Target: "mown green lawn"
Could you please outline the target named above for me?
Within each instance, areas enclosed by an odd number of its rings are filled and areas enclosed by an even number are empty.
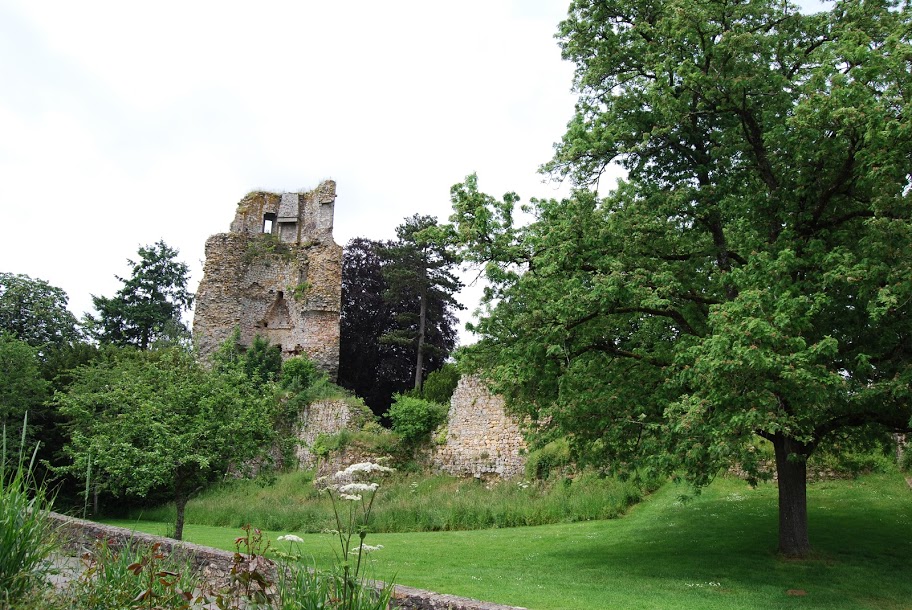
[[[777,496],[773,483],[752,489],[735,479],[721,479],[689,502],[678,501],[687,488],[668,484],[620,519],[523,528],[474,531],[369,535],[365,543],[385,546],[373,555],[375,576],[411,586],[535,609],[676,608],[711,609],[804,608],[849,609],[912,609],[912,492],[898,473],[810,485],[809,498],[810,537],[816,553],[810,560],[798,561],[783,560],[776,556]],[[231,550],[239,530],[187,525],[184,538],[202,544]],[[331,537],[314,534],[304,536],[306,551],[313,554],[318,567],[328,566],[332,558]],[[111,521],[115,524],[153,533],[164,533],[165,523]],[[788,595],[790,589],[805,595]],[[272,538],[284,532],[268,532]]]

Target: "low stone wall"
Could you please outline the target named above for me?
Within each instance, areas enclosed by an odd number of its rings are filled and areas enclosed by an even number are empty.
[[[115,548],[131,545],[151,545],[159,542],[162,552],[181,559],[189,559],[207,583],[218,588],[227,586],[235,553],[132,531],[127,529],[64,516],[56,513],[50,513],[51,520],[56,523],[64,543],[64,548],[75,554],[81,554],[92,549],[97,541],[105,539]],[[395,586],[393,608],[413,610],[527,610],[519,607],[507,606],[401,586]],[[377,583],[381,588],[384,583]]]
[[[472,376],[462,376],[451,399],[445,443],[437,448],[431,460],[434,466],[452,475],[477,477],[496,476],[509,479],[524,476],[526,444],[517,421],[506,413],[503,398],[491,393],[479,378]]]

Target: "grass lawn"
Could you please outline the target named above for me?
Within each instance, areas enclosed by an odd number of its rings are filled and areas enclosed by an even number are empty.
[[[773,483],[752,489],[735,479],[720,479],[696,498],[682,504],[677,497],[688,489],[669,484],[632,509],[625,517],[613,520],[493,530],[368,535],[366,542],[386,547],[373,555],[376,576],[416,587],[541,610],[632,608],[754,609],[761,608],[891,609],[912,608],[912,492],[898,473],[810,485],[808,505],[813,558],[801,562],[777,558],[777,493]],[[202,544],[231,550],[237,529],[187,525],[184,538]],[[332,558],[331,538],[326,534],[304,535],[306,551],[314,554],[318,567],[328,566]],[[167,523],[108,521],[115,524],[152,533],[164,533]],[[805,595],[789,595],[788,590],[800,590]],[[268,532],[273,538],[283,532]]]

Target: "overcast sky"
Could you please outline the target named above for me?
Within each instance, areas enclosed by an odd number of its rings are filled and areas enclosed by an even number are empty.
[[[524,198],[560,196],[565,190],[543,182],[536,168],[547,160],[573,112],[572,65],[562,62],[553,34],[566,12],[568,0],[346,1],[175,2],[0,0],[0,271],[29,274],[64,289],[77,316],[92,309],[90,294],[112,296],[138,247],[164,239],[190,265],[193,291],[201,278],[204,242],[210,234],[227,231],[237,202],[250,190],[310,190],[326,177],[338,181],[334,238],[342,246],[352,237],[391,238],[404,217],[419,213],[448,218],[450,186],[477,171],[482,190],[498,196],[513,189]],[[471,310],[478,291],[463,296]]]

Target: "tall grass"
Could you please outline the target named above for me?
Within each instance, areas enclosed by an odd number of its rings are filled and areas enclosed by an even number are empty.
[[[614,518],[641,499],[644,491],[632,483],[590,474],[544,483],[513,482],[507,481],[493,483],[450,477],[400,474],[385,482],[380,492],[382,498],[373,511],[371,530],[377,532],[402,532],[468,530],[536,525]],[[265,486],[254,481],[228,481],[208,490],[187,505],[187,523],[238,528],[250,522],[263,529],[310,533],[335,528],[332,506],[327,497],[314,488],[310,472],[296,472],[280,475],[271,485]],[[174,519],[174,507],[170,504],[151,509],[135,510],[128,515],[129,519],[167,522]]]
[[[24,454],[26,422],[24,422],[17,462],[13,465],[7,463],[7,442],[5,425],[2,432],[2,451],[0,455],[0,551],[0,607],[15,606],[18,601],[26,598],[36,590],[46,586],[53,566],[48,556],[56,549],[47,513],[52,503],[45,486],[36,482],[33,475],[37,446],[27,462]]]

